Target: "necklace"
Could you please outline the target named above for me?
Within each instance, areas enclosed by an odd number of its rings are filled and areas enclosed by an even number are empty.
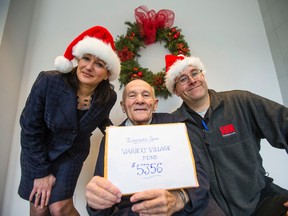
[[[77,108],[79,110],[88,110],[91,106],[91,102],[93,98],[93,95],[88,95],[90,96],[77,96],[77,103],[78,101]]]

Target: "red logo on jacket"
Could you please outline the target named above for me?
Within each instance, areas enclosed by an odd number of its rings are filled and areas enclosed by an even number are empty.
[[[227,124],[229,125],[222,126],[219,128],[223,137],[232,135],[232,134],[236,133],[236,131],[233,124]]]

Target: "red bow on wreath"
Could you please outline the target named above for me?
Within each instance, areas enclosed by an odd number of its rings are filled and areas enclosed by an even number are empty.
[[[135,9],[135,17],[137,24],[138,24],[141,35],[144,39],[144,43],[147,45],[154,43],[156,39],[156,33],[158,29],[166,27],[172,27],[172,26],[174,22],[174,18],[175,16],[173,11],[163,9],[157,12],[157,13],[153,10],[148,11],[147,7],[142,5]]]

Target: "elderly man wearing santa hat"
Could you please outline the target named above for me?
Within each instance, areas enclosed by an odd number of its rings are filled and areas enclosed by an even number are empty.
[[[18,191],[22,198],[30,201],[30,215],[65,215],[70,216],[79,215],[74,206],[72,198],[83,163],[88,155],[90,147],[90,136],[97,127],[104,133],[106,126],[111,124],[109,114],[116,101],[117,96],[110,82],[118,78],[120,71],[120,61],[115,51],[114,41],[112,36],[108,30],[101,26],[95,26],[82,33],[70,43],[63,56],[58,56],[55,61],[56,70],[41,72],[34,83],[20,118],[21,132],[21,180]],[[76,60],[77,65],[73,67],[72,60]]]
[[[288,205],[288,191],[280,187],[273,183],[273,179],[268,176],[262,164],[262,159],[260,153],[260,144],[261,139],[266,139],[274,147],[288,150],[288,108],[277,103],[247,91],[238,90],[222,92],[217,92],[208,88],[205,76],[206,71],[204,66],[200,59],[196,57],[166,55],[166,73],[165,82],[167,89],[172,93],[182,98],[183,104],[173,114],[181,118],[181,121],[186,123],[190,139],[200,158],[201,163],[204,169],[208,174],[211,180],[211,193],[226,215],[249,216],[281,216],[288,215],[287,209]]]

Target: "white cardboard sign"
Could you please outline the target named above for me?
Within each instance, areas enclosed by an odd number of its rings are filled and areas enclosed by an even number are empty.
[[[123,194],[131,194],[142,191],[152,189],[172,189],[192,187],[199,187],[196,172],[194,158],[186,127],[184,123],[172,123],[170,124],[158,124],[138,126],[112,126],[107,128],[106,144],[105,151],[105,170],[104,176],[108,179],[121,190]]]

